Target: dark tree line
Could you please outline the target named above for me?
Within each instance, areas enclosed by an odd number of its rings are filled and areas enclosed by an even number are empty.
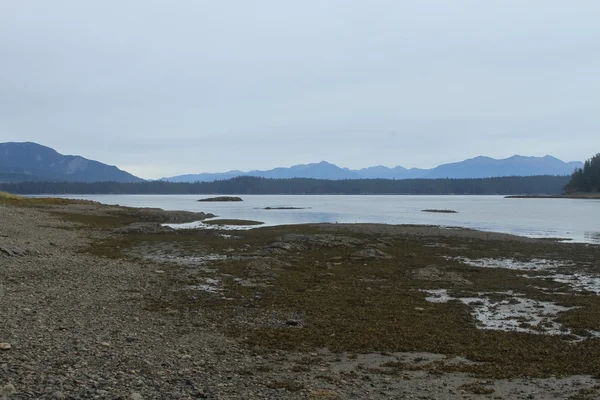
[[[566,193],[587,192],[600,192],[600,152],[590,159],[585,161],[583,168],[579,168],[575,170],[565,188]]]
[[[0,191],[26,195],[41,194],[293,194],[297,195],[308,194],[393,194],[438,195],[450,194],[465,195],[477,195],[560,194],[569,178],[565,176],[504,177],[475,179],[415,179],[399,180],[377,179],[341,180],[327,180],[300,178],[286,179],[271,179],[246,176],[225,180],[211,182],[177,183],[153,181],[134,183],[100,182],[93,183],[71,182],[34,182],[0,183]]]

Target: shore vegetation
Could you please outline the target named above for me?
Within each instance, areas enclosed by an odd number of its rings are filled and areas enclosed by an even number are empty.
[[[574,171],[569,181],[565,187],[565,192],[568,194],[583,193],[600,193],[600,153],[599,153],[584,162],[584,168],[579,168]]]

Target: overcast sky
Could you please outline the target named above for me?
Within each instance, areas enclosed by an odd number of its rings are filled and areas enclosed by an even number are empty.
[[[406,1],[312,0],[162,1],[0,0],[0,141],[35,141],[65,154],[77,154],[114,165],[145,178],[236,169],[261,169],[326,160],[351,169],[375,165],[429,167],[480,155],[502,158],[515,154],[542,156],[549,153],[567,161],[585,159],[600,151],[600,0],[422,0]]]

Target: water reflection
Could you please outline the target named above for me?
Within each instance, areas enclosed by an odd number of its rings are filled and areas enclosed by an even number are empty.
[[[74,197],[98,201],[107,204],[119,204],[136,207],[156,207],[172,210],[201,211],[214,213],[222,218],[255,220],[264,222],[265,226],[323,222],[334,223],[373,223],[457,226],[488,231],[508,233],[532,237],[563,238],[578,242],[600,244],[600,230],[598,226],[600,219],[600,208],[597,201],[589,202],[573,199],[563,199],[559,201],[529,199],[521,201],[505,199],[501,196],[415,196],[381,195],[375,196],[243,195],[243,202],[234,204],[216,203],[198,203],[196,195],[91,195]],[[422,213],[422,209],[457,209],[457,214]],[[264,207],[287,206],[305,208],[296,210],[264,210]]]

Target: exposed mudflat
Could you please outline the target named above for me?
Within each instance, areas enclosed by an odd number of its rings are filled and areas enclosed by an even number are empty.
[[[594,399],[600,397],[600,383],[594,377],[600,375],[600,302],[597,295],[600,251],[596,246],[545,242],[508,235],[424,226],[355,225],[329,224],[260,228],[249,230],[173,230],[160,224],[190,222],[207,218],[206,214],[169,212],[156,209],[136,209],[62,200],[10,200],[0,200],[0,395],[10,399],[237,399],[241,398],[354,399],[418,398],[423,399],[566,399]]]

